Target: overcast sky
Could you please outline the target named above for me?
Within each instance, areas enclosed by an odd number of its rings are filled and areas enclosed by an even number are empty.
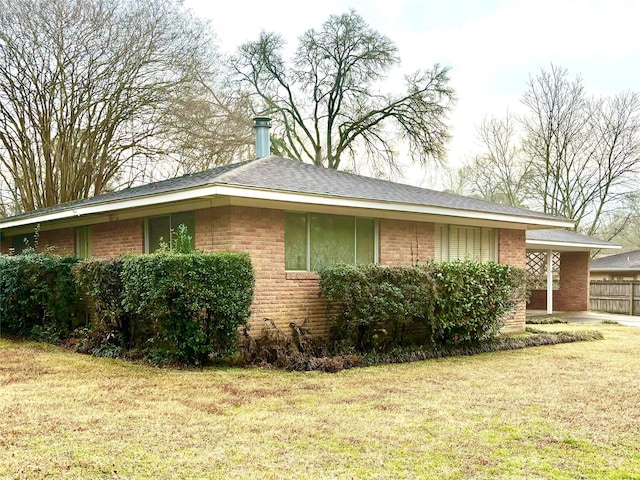
[[[459,100],[450,119],[452,140],[449,146],[449,164],[456,165],[473,152],[476,139],[476,128],[486,114],[501,115],[508,110],[517,112],[529,78],[552,64],[567,68],[572,78],[580,74],[588,91],[595,95],[611,95],[627,90],[640,90],[640,0],[350,0],[295,1],[275,0],[239,0],[222,2],[207,0],[186,0],[185,4],[199,16],[209,18],[223,51],[230,52],[246,41],[256,39],[261,30],[279,32],[293,46],[302,33],[310,28],[319,28],[330,14],[341,14],[353,8],[374,28],[392,39],[398,47],[402,63],[398,73],[406,73],[438,63],[451,67],[451,83]]]

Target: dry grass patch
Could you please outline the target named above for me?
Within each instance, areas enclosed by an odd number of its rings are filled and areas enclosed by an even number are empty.
[[[335,375],[240,369],[179,371],[82,356],[47,345],[0,340],[0,478],[138,479],[213,478],[381,478],[463,479],[468,478],[640,478],[640,409],[640,329],[615,325],[540,326],[543,330],[601,330],[604,340],[343,371]]]

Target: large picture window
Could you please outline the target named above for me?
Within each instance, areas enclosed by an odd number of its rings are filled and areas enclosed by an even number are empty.
[[[187,232],[192,238],[192,242],[195,241],[195,221],[193,212],[182,212],[147,218],[145,221],[145,252],[150,253],[155,252],[160,246],[162,242],[171,247],[173,241],[174,233],[179,225],[185,225],[187,228]]]
[[[435,230],[435,261],[471,260],[484,262],[491,261],[495,261],[497,257],[497,235],[495,229],[449,225],[436,225]]]
[[[285,217],[285,266],[286,270],[316,271],[323,267],[340,263],[352,264],[376,263],[376,223],[374,219],[345,216],[307,213],[287,213]]]

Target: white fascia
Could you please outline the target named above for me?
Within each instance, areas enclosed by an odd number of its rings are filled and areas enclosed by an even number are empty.
[[[297,203],[341,207],[361,208],[370,210],[393,211],[415,213],[428,215],[475,219],[553,228],[572,228],[575,224],[569,220],[550,218],[532,217],[497,213],[457,209],[444,207],[331,196],[323,195],[281,191],[240,186],[214,184],[207,186],[146,196],[76,207],[0,223],[0,229],[4,229],[73,218],[94,214],[102,214],[129,209],[207,197],[224,196],[291,203]]]
[[[231,186],[220,186],[219,194],[227,196],[296,203],[341,207],[359,208],[363,209],[415,213],[429,215],[476,219],[559,228],[560,227],[571,228],[575,225],[573,221],[556,218],[550,218],[530,217],[489,212],[485,212],[416,204],[338,197],[324,195],[287,192]]]
[[[526,240],[526,246],[530,248],[548,249],[553,247],[557,247],[567,249],[583,250],[598,249],[621,249],[621,245],[614,245],[610,243],[603,244],[591,243],[569,242],[537,240]]]

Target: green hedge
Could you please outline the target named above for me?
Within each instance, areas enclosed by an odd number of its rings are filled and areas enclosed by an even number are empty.
[[[8,333],[51,341],[56,341],[69,335],[72,330],[85,321],[85,317],[76,285],[71,274],[71,269],[78,260],[74,257],[29,251],[20,255],[12,256],[0,255],[0,319],[2,330]]]
[[[90,321],[90,328],[82,350],[100,356],[119,357],[126,351],[136,350],[144,350],[146,341],[149,337],[149,329],[144,319],[125,310],[123,303],[124,283],[122,274],[124,265],[122,257],[112,259],[89,259],[81,261],[73,267],[72,272],[77,283],[84,295],[85,305],[89,313]]]
[[[410,344],[432,345],[482,341],[495,336],[502,325],[502,318],[519,301],[525,298],[524,285],[524,270],[500,264],[461,261],[438,263],[430,262],[420,266],[391,268],[374,265],[340,265],[327,268],[320,272],[320,288],[334,312],[330,338],[335,350],[353,348],[361,352],[383,351]]]
[[[166,250],[152,255],[132,255],[117,259],[91,259],[80,262],[74,257],[32,252],[14,256],[0,256],[0,327],[3,332],[55,342],[66,338],[89,317],[90,323],[79,340],[78,349],[102,356],[143,355],[157,361],[177,361],[188,364],[201,364],[212,355],[224,356],[237,350],[238,328],[248,322],[253,295],[254,278],[250,257],[245,254],[223,253],[178,253]]]
[[[428,327],[427,318],[432,316],[434,309],[435,288],[432,272],[433,264],[412,268],[390,268],[377,265],[338,265],[327,268],[320,272],[320,287],[322,295],[337,303],[331,307],[339,309],[330,332],[330,340],[338,350],[345,347],[354,347],[359,351],[383,350],[396,345],[401,345],[411,340],[420,342],[431,338],[433,333]]]
[[[439,330],[438,337],[446,343],[459,342],[478,342],[495,337],[503,325],[503,317],[520,301],[526,299],[526,270],[492,262],[485,263],[466,261],[437,263],[435,272],[436,298],[434,316],[435,327]]]
[[[253,297],[254,277],[250,258],[247,254],[224,253],[209,254],[199,253],[182,254],[167,252],[160,253],[125,257],[122,273],[124,287],[123,300],[124,309],[147,320],[152,325],[151,348],[150,352],[157,361],[174,360],[191,364],[203,363],[210,355],[224,356],[237,349],[238,327],[247,324]]]

